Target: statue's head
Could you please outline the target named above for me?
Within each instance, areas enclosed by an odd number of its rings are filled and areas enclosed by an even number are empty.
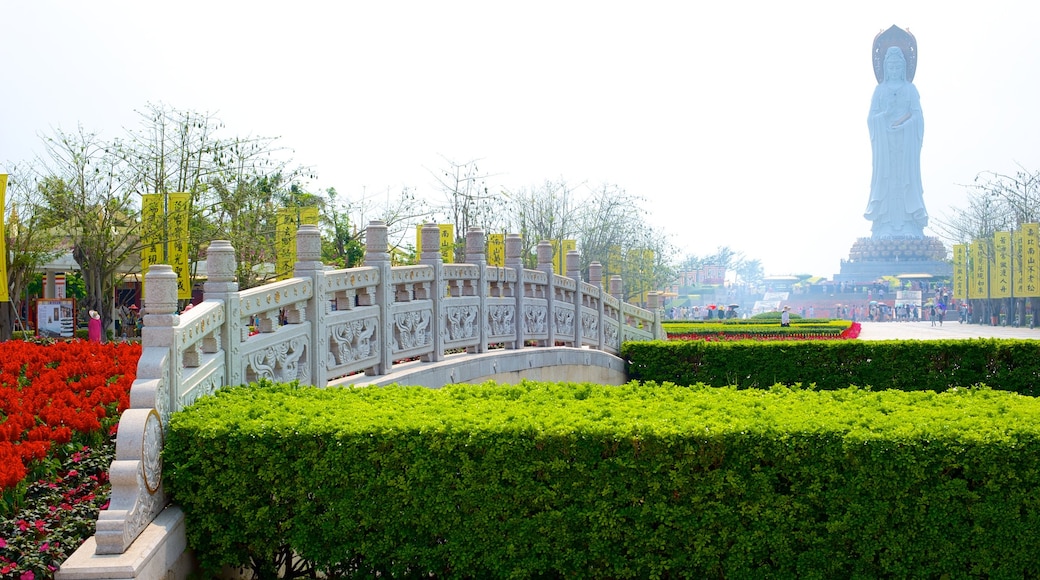
[[[886,53],[884,70],[885,74],[885,80],[906,80],[906,61],[902,51],[899,47],[893,46],[888,48]]]

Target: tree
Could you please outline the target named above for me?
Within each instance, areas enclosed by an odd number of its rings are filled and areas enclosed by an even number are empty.
[[[495,196],[490,193],[486,183],[489,174],[480,172],[477,159],[461,163],[445,158],[448,167],[438,172],[431,171],[445,197],[445,204],[437,209],[447,214],[449,222],[453,224],[455,239],[455,260],[464,261],[466,232],[472,227],[478,227],[487,232],[494,231],[496,227],[502,225],[497,206],[501,201],[501,196]]]
[[[53,229],[44,226],[42,199],[39,192],[32,184],[30,176],[38,172],[16,164],[8,178],[6,201],[7,208],[4,223],[7,280],[10,302],[0,305],[0,341],[11,339],[13,330],[25,327],[22,319],[28,287],[39,268],[60,254],[61,241]]]
[[[989,238],[995,231],[1009,231],[1023,224],[1040,222],[1040,171],[1031,172],[1023,168],[1013,175],[1007,175],[994,172],[980,172],[972,184],[967,186],[968,191],[966,207],[955,209],[952,214],[933,220],[933,229],[950,243],[969,243],[975,240]]]
[[[268,265],[274,262],[276,213],[279,207],[296,207],[317,203],[313,196],[304,192],[301,181],[314,176],[307,168],[293,166],[287,149],[278,145],[275,138],[259,137],[221,137],[220,132],[226,128],[213,114],[180,110],[162,105],[149,104],[140,114],[142,122],[139,128],[128,132],[128,140],[115,142],[112,147],[133,170],[135,188],[139,194],[190,192],[189,259],[196,264],[204,248],[214,239],[228,239],[235,248],[238,265],[238,282],[243,289],[259,284],[272,274]]]
[[[61,232],[72,249],[72,256],[79,266],[86,288],[86,296],[81,305],[81,310],[96,310],[101,314],[103,327],[111,323],[112,301],[117,273],[130,267],[137,253],[137,211],[132,174],[123,161],[97,134],[80,128],[75,132],[65,132],[59,129],[44,139],[47,158],[37,177],[36,187],[42,199],[41,225]]]

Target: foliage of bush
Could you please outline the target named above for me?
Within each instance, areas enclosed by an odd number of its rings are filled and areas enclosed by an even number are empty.
[[[922,390],[940,391],[983,383],[1001,389],[1032,396],[1040,395],[1040,342],[1030,340],[967,339],[934,341],[823,341],[757,342],[653,341],[623,343],[621,356],[626,359],[630,379],[685,384],[705,383],[715,386],[768,387],[777,383],[811,385],[818,389],[842,389],[852,385],[877,389]]]
[[[666,322],[661,324],[669,339],[753,339],[793,339],[804,338],[821,339],[845,337],[855,322],[840,320],[811,319],[791,320],[791,326],[781,327],[778,316],[776,320],[743,320],[735,319],[721,322],[701,321],[676,321]]]
[[[226,389],[173,416],[165,453],[167,484],[186,514],[189,542],[205,569],[242,565],[271,576],[281,554],[297,553],[310,567],[299,575],[322,572],[339,577],[482,577],[719,578],[1036,577],[1040,572],[1040,498],[1040,402],[1016,394],[985,389],[958,389],[944,393],[858,390],[817,391],[777,387],[767,390],[629,383],[619,387],[524,382],[518,385],[457,385],[438,390],[410,387],[323,389],[264,384]]]

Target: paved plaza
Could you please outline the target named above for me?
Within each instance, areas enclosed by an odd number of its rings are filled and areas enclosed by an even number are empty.
[[[980,338],[995,338],[1040,339],[1040,328],[1031,329],[1026,327],[996,326],[975,324],[965,324],[947,320],[941,325],[932,326],[931,321],[907,322],[861,322],[860,340],[914,339],[925,340]]]

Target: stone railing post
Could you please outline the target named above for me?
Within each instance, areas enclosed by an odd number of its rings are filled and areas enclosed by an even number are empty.
[[[443,266],[443,257],[440,250],[440,229],[436,223],[427,223],[422,226],[420,239],[421,243],[420,264],[430,266],[433,270],[433,281],[431,285],[431,296],[433,317],[432,326],[433,352],[429,355],[429,362],[437,362],[443,360],[445,348],[443,331],[445,318],[445,298],[448,290],[444,279]]]
[[[580,348],[583,342],[584,328],[582,307],[584,302],[580,266],[580,253],[576,250],[571,250],[565,255],[566,276],[574,280],[575,284],[574,305],[574,347]]]
[[[478,271],[478,277],[474,289],[479,302],[478,310],[479,330],[479,344],[476,348],[468,347],[468,351],[472,353],[483,353],[488,351],[488,323],[487,302],[488,292],[485,233],[482,229],[474,227],[468,230],[466,234],[466,262],[475,266]]]
[[[548,337],[545,346],[554,346],[556,341],[554,304],[555,298],[555,291],[553,261],[553,247],[549,241],[545,240],[539,242],[536,248],[537,262],[538,260],[537,269],[547,274],[547,281],[545,290],[547,302],[547,307]]]
[[[663,295],[658,291],[650,291],[647,295],[647,305],[649,310],[653,313],[652,328],[650,329],[653,339],[658,340],[662,340],[665,336],[662,323],[664,302]]]
[[[383,375],[391,372],[393,357],[393,322],[391,314],[391,308],[394,301],[393,288],[391,282],[391,263],[389,251],[387,226],[383,221],[370,221],[366,231],[366,247],[365,266],[378,268],[379,274],[379,283],[376,288],[375,295],[375,300],[378,306],[381,325],[380,350],[380,362],[372,369],[365,373]]]
[[[604,350],[604,325],[605,307],[603,298],[606,294],[606,290],[602,285],[602,267],[601,263],[597,261],[593,261],[589,267],[589,283],[599,289],[599,296],[597,300],[597,335],[595,339],[596,348],[600,350]]]
[[[618,275],[614,275],[610,277],[608,284],[609,286],[609,294],[615,298],[620,302],[618,311],[619,327],[619,340],[623,340],[624,332],[626,321],[624,310],[624,299],[622,278]]]
[[[297,261],[294,267],[294,277],[309,278],[313,281],[312,296],[304,310],[304,315],[311,326],[310,331],[311,351],[309,360],[311,383],[316,386],[325,386],[328,378],[327,366],[328,362],[328,333],[326,329],[326,321],[328,305],[326,279],[324,265],[321,260],[321,242],[320,233],[316,225],[300,225],[296,235]]]
[[[169,264],[151,265],[145,276],[145,300],[142,336],[142,354],[138,364],[137,374],[130,393],[130,407],[120,417],[116,445],[116,456],[110,467],[111,499],[108,508],[99,512],[96,530],[96,554],[122,554],[145,528],[165,507],[169,499],[162,485],[162,443],[169,424],[170,414],[175,410],[181,361],[171,353],[179,317],[177,310],[177,275]]]
[[[515,318],[516,322],[516,340],[511,348],[524,349],[524,324],[523,320],[525,295],[524,274],[524,266],[522,258],[522,239],[519,234],[507,234],[504,239],[505,263],[506,268],[513,269],[516,273],[516,288],[515,292],[516,304]],[[507,343],[507,348],[511,347]]]
[[[215,240],[209,244],[206,254],[207,280],[203,287],[205,300],[214,299],[223,301],[225,310],[225,322],[219,333],[219,340],[225,359],[226,383],[231,386],[245,383],[241,354],[241,345],[248,332],[248,326],[242,321],[241,304],[238,292],[239,288],[236,275],[237,263],[234,248],[228,240]]]

